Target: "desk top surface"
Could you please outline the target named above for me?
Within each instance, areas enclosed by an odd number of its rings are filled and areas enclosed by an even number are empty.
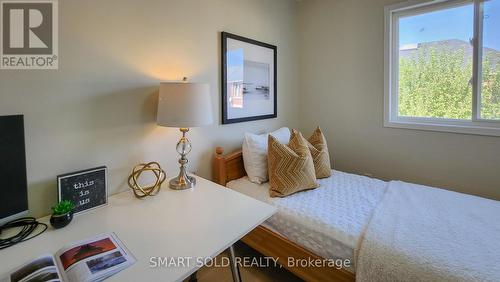
[[[26,262],[43,254],[54,253],[65,245],[100,234],[114,232],[137,259],[135,264],[108,279],[110,281],[178,281],[183,280],[199,268],[195,260],[183,267],[151,267],[149,259],[159,257],[163,258],[182,257],[203,258],[216,256],[275,213],[276,208],[264,203],[199,177],[197,177],[197,184],[194,189],[179,191],[171,190],[165,185],[157,196],[140,199],[135,198],[131,190],[111,196],[107,206],[86,212],[76,216],[68,226],[59,230],[49,227],[45,233],[33,239],[0,251],[0,276]],[[48,223],[49,217],[45,217],[40,221]]]

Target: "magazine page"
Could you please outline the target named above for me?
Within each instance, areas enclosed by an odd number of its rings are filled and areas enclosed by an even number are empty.
[[[104,279],[126,268],[135,262],[135,258],[132,255],[124,246],[114,233],[101,235],[75,243],[58,251],[55,256],[56,261],[60,268],[64,280],[68,282],[99,281]]]
[[[61,273],[59,271],[53,256],[49,254],[37,258],[17,268],[9,273],[4,277],[0,281],[4,282],[50,282],[58,282],[62,281]]]

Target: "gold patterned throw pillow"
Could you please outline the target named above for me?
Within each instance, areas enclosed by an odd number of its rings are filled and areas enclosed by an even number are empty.
[[[284,197],[300,191],[317,188],[319,186],[316,180],[314,165],[312,157],[305,138],[299,133],[292,136],[288,145],[280,144],[273,136],[269,135],[268,144],[268,163],[269,175],[270,197]]]
[[[315,169],[316,177],[318,179],[330,177],[332,174],[330,159],[326,138],[324,136],[319,126],[318,126],[312,135],[308,140],[308,146],[310,150],[313,160]],[[291,133],[295,132],[295,130]]]

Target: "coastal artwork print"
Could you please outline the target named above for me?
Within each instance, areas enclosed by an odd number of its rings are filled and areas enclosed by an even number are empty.
[[[277,50],[276,46],[235,35],[223,32],[222,37],[222,118],[223,124],[242,122],[263,119],[273,118],[277,117],[277,60],[276,56]]]

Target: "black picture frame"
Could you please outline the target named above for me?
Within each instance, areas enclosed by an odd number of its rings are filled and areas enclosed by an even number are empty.
[[[222,114],[222,124],[229,124],[236,123],[266,119],[277,118],[277,50],[277,46],[241,36],[225,32],[221,32],[221,59],[222,73],[221,77],[222,107],[221,106]],[[259,46],[265,48],[270,48],[273,52],[273,58],[274,68],[272,71],[274,75],[273,88],[274,90],[272,94],[274,98],[273,113],[265,115],[253,116],[238,118],[232,118],[228,117],[227,76],[227,43],[228,39],[232,39]]]
[[[57,176],[57,185],[58,201],[67,200],[71,201],[75,206],[74,213],[77,214],[103,206],[107,205],[108,201],[107,166],[101,166],[93,168],[70,173]]]

